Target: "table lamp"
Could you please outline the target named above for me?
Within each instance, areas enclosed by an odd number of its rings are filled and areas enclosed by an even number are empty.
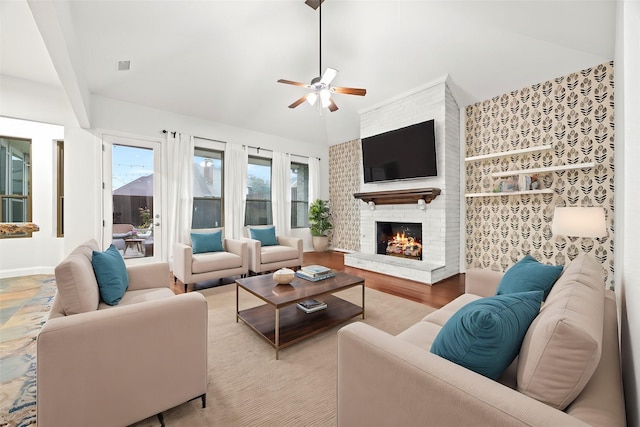
[[[605,212],[602,207],[555,207],[554,216],[552,226],[552,234],[570,237],[589,237],[593,238],[604,237],[607,235]]]

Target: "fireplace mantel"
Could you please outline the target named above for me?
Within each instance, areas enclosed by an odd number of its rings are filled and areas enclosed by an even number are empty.
[[[441,193],[441,190],[437,188],[422,188],[420,189],[396,190],[389,191],[371,192],[355,193],[354,198],[360,199],[367,203],[372,202],[377,205],[396,204],[409,204],[418,203],[418,200],[423,199],[428,204]]]

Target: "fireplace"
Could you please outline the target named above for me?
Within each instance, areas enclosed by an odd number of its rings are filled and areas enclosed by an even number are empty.
[[[422,223],[376,222],[376,238],[377,254],[392,256],[416,260],[422,260]]]

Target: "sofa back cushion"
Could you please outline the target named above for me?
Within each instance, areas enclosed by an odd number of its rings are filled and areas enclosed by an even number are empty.
[[[525,336],[519,356],[517,379],[517,390],[562,411],[579,395],[591,377],[600,360],[603,335],[604,297],[604,273],[600,264],[588,254],[581,254],[569,264],[550,292],[540,313],[532,323]]]
[[[56,283],[58,291],[58,297],[66,315],[70,315],[97,310],[100,299],[98,286],[91,262],[92,252],[100,248],[95,240],[91,240],[78,247],[55,268]]]

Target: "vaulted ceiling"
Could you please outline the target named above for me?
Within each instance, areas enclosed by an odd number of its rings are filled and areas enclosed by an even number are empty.
[[[359,137],[359,112],[447,76],[460,107],[611,60],[614,54],[616,1],[482,1],[325,0],[322,7],[322,68],[331,67],[339,70],[334,85],[367,88],[367,96],[333,95],[340,110],[332,113],[303,104],[293,110],[286,107],[306,92],[303,88],[276,83],[281,78],[308,83],[319,74],[318,51],[318,13],[300,0],[204,0],[195,1],[105,0],[1,0],[1,74],[54,85],[62,84],[76,108],[87,103],[87,96],[106,97],[293,139],[334,144]],[[131,60],[130,71],[117,71],[119,60]]]

